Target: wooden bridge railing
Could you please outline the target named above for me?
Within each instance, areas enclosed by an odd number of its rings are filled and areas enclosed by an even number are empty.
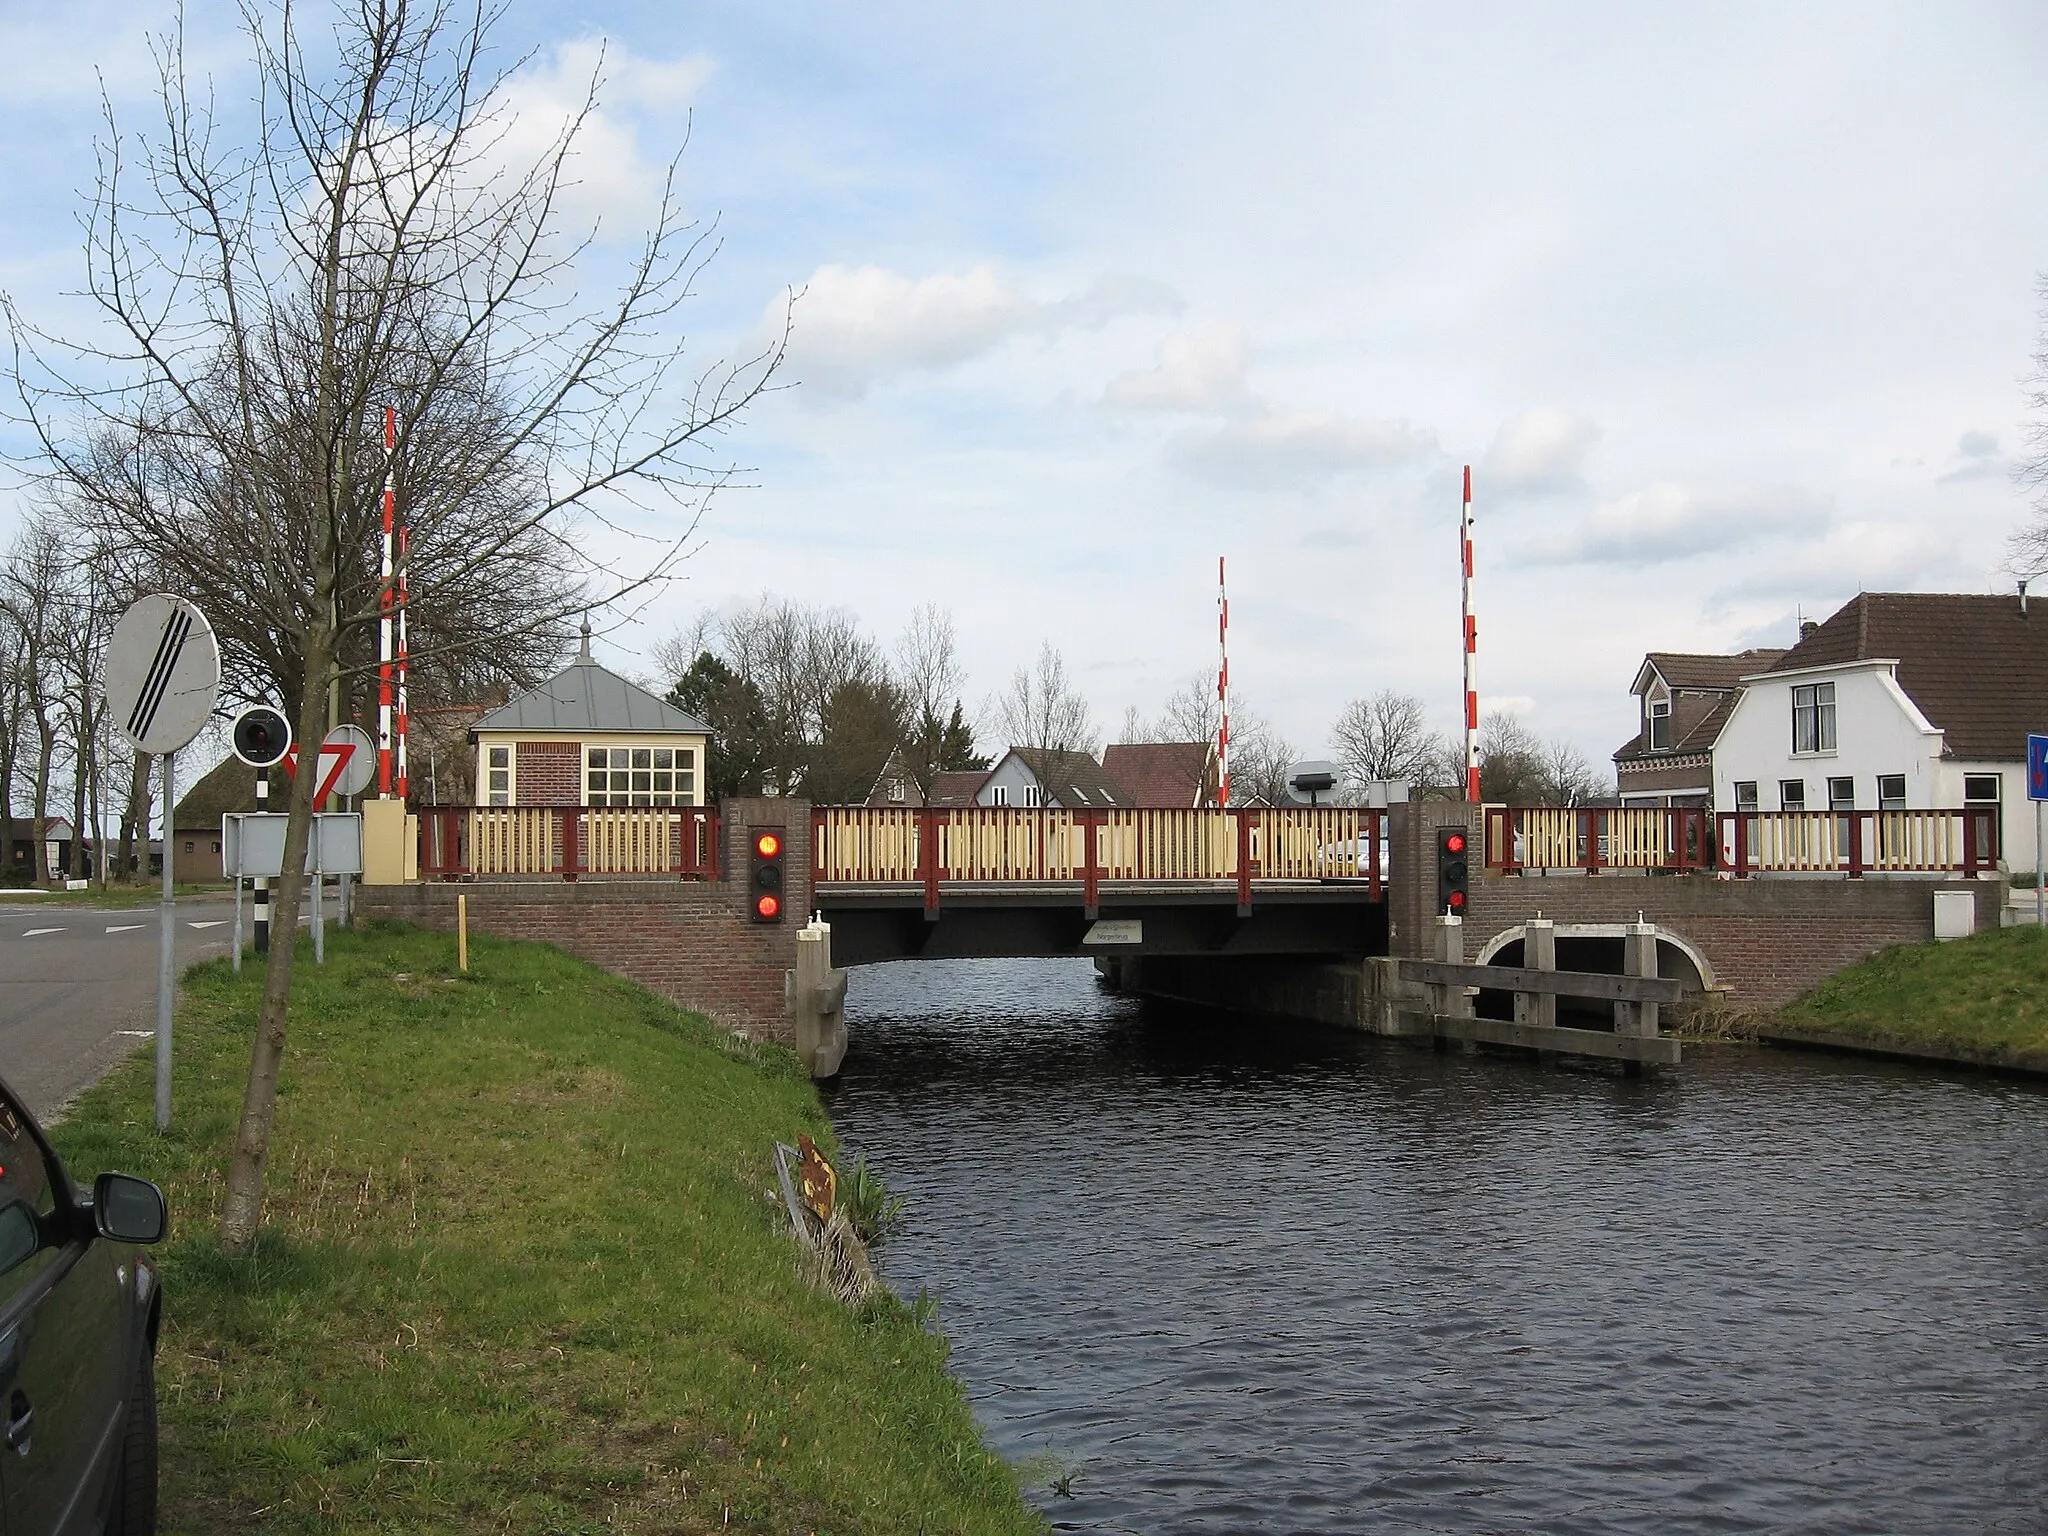
[[[1867,873],[1957,873],[1969,878],[1996,865],[1999,855],[1998,814],[1995,809],[1712,813],[1703,808],[1580,807],[1487,807],[1485,837],[1486,867],[1503,872],[1528,869],[1719,871],[1742,877],[1757,873],[1845,874],[1855,878]]]
[[[1241,905],[1249,905],[1253,880],[1366,880],[1375,899],[1381,894],[1384,860],[1384,812],[1365,808],[1157,809],[890,808],[815,808],[812,829],[815,882],[858,884],[919,883],[931,909],[946,882],[1079,882],[1090,910],[1103,881],[1235,881]]]
[[[718,821],[715,809],[696,807],[436,807],[419,812],[419,868],[423,878],[554,876],[573,881],[582,875],[665,877],[706,880],[718,879]]]

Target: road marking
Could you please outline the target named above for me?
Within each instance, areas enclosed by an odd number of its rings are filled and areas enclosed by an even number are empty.
[[[126,924],[124,925],[109,925],[105,927],[105,933],[110,934],[129,931],[136,931],[148,925],[140,924]]]
[[[226,925],[228,920],[208,920],[206,921],[192,921],[187,925],[194,929],[206,929]]]
[[[155,1030],[119,1030],[112,1033],[118,1036],[123,1036],[143,1038],[151,1038],[155,1035]]]
[[[51,927],[28,930],[22,934],[22,938],[27,938],[63,932],[67,930],[62,927]]]

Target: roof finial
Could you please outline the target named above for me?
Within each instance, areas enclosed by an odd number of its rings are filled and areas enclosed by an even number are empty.
[[[591,663],[593,659],[591,649],[591,627],[587,612],[583,616],[580,628],[580,643],[578,659],[579,663]]]

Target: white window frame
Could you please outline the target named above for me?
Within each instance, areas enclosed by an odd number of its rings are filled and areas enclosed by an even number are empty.
[[[1672,705],[1669,699],[1649,701],[1647,735],[1649,749],[1653,751],[1669,751],[1672,746]]]
[[[1791,690],[1792,712],[1792,754],[1796,756],[1832,755],[1837,749],[1836,689],[1832,681],[1805,684],[1794,684]],[[1811,726],[1807,733],[1812,745],[1802,746],[1802,725]]]
[[[1907,774],[1882,774],[1877,776],[1878,808],[1881,812],[1894,812],[1907,810]],[[1895,793],[1888,793],[1888,785],[1897,787]]]
[[[1759,809],[1759,783],[1755,781],[1736,781],[1733,786],[1734,800],[1734,808],[1737,813],[1756,813]]]
[[[1007,807],[1009,803],[1009,786],[1002,784],[990,786],[990,806]]]
[[[1806,782],[1802,779],[1786,779],[1779,782],[1781,810],[1789,812],[1803,812],[1806,808],[1804,791]],[[1789,795],[1785,792],[1789,789],[1796,789],[1796,795]]]

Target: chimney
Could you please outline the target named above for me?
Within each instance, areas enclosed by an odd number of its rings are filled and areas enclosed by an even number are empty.
[[[1799,626],[1799,638],[1802,642],[1816,632],[1820,626],[1819,622],[1814,620],[1801,620]]]
[[[2027,615],[2027,595],[2028,579],[2019,579],[2018,584],[2018,593],[2020,613],[2023,618]]]

